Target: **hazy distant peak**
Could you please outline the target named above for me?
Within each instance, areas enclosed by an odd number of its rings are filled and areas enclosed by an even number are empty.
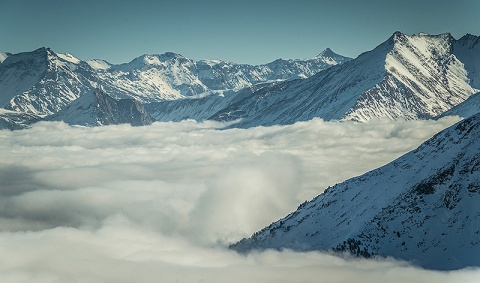
[[[333,57],[340,56],[340,55],[334,52],[329,48],[328,47],[318,55],[316,56],[319,57]]]
[[[468,33],[459,39],[458,38],[457,42],[464,46],[468,46],[470,49],[474,47],[480,43],[480,37]]]

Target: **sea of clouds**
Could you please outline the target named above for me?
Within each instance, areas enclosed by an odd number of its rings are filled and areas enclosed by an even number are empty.
[[[451,272],[428,271],[391,259],[379,260],[349,259],[318,252],[305,253],[269,251],[240,255],[225,248],[293,211],[301,203],[321,193],[326,187],[383,165],[419,145],[429,137],[459,120],[451,116],[437,121],[373,121],[369,123],[327,122],[317,119],[292,125],[222,130],[224,124],[212,122],[155,123],[145,127],[122,125],[90,128],[69,126],[61,122],[43,122],[21,131],[0,130],[0,282],[354,282],[475,282],[480,276],[479,270],[463,270]]]

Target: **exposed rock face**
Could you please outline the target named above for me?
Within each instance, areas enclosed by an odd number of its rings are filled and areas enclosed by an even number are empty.
[[[128,123],[134,126],[139,126],[152,124],[154,120],[151,117],[145,110],[142,104],[132,99],[122,99],[116,100],[101,90],[97,89],[74,101],[64,109],[53,115],[47,118],[47,120],[60,120],[72,125],[96,126],[101,125],[107,125]]]

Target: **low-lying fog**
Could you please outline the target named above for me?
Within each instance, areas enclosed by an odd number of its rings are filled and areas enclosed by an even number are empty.
[[[389,260],[344,259],[320,252],[303,253],[267,251],[241,255],[226,249],[227,245],[247,236],[296,209],[299,204],[321,193],[326,187],[380,166],[414,148],[437,132],[460,119],[448,117],[438,121],[377,121],[366,124],[327,122],[317,119],[285,126],[222,130],[223,124],[210,122],[157,123],[147,127],[133,127],[126,125],[90,128],[72,127],[59,122],[39,123],[30,129],[19,131],[0,131],[0,282],[277,282],[473,282],[480,277],[479,270],[464,270],[446,273],[417,269],[405,263]]]

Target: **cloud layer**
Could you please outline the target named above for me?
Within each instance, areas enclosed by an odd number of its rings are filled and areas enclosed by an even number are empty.
[[[326,187],[380,166],[416,147],[427,138],[459,119],[448,117],[439,121],[417,121],[401,122],[379,121],[366,124],[327,122],[315,120],[282,126],[221,130],[223,124],[208,122],[157,123],[147,127],[132,127],[125,125],[91,128],[71,127],[59,122],[37,123],[33,128],[20,131],[0,131],[0,181],[0,282],[192,282],[301,282],[344,282],[353,281],[424,282],[428,279],[436,282],[471,281],[480,274],[474,270],[442,273],[420,270],[392,261],[347,260],[321,253],[265,252],[242,256],[225,249],[225,245],[245,237],[294,210],[300,203],[321,193]]]

